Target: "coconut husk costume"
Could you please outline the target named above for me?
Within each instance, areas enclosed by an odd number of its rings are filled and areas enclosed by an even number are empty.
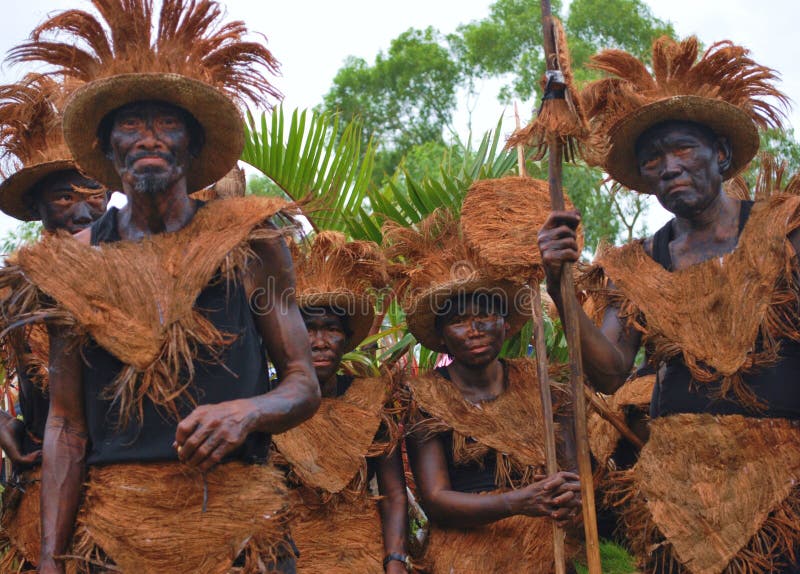
[[[393,389],[391,375],[380,377],[349,377],[337,375],[337,397],[323,397],[321,407],[312,418],[287,432],[273,436],[277,457],[288,469],[292,506],[291,533],[300,553],[296,571],[311,573],[382,573],[384,550],[381,522],[377,500],[369,491],[368,459],[386,454],[396,447],[398,439],[397,413],[392,406]],[[301,310],[334,309],[344,316],[350,333],[345,352],[352,351],[369,333],[375,318],[375,304],[388,283],[385,258],[378,246],[368,241],[347,241],[343,233],[324,231],[314,237],[313,241],[295,245],[293,251],[297,281],[297,300]]]
[[[527,359],[504,360],[506,390],[495,399],[475,404],[468,402],[454,384],[439,370],[410,377],[406,382],[410,402],[409,431],[421,437],[439,436],[452,456],[451,480],[457,490],[452,469],[467,468],[484,472],[493,465],[492,486],[483,492],[519,488],[533,482],[535,474],[545,474],[544,424],[535,363]],[[438,211],[421,222],[416,229],[389,226],[387,233],[391,256],[399,259],[398,270],[409,330],[424,346],[440,352],[447,352],[436,330],[436,319],[451,296],[481,292],[500,294],[508,304],[507,321],[514,335],[530,316],[528,290],[522,283],[493,278],[485,260],[463,240],[459,223],[449,212]],[[427,545],[422,561],[426,570],[435,574],[457,572],[550,572],[553,568],[552,523],[546,519],[515,516],[476,528],[465,529],[445,528],[431,522]],[[562,405],[565,393],[556,391]]]
[[[78,170],[64,141],[61,128],[61,116],[66,98],[80,84],[73,81],[65,83],[41,74],[29,74],[17,83],[0,86],[0,175],[4,179],[0,185],[0,211],[25,222],[41,219],[35,208],[32,193],[40,182],[54,173]],[[41,447],[48,404],[47,393],[49,350],[49,339],[44,325],[38,324],[12,331],[0,339],[0,355],[5,373],[5,386],[15,384],[19,392],[19,402],[25,426],[25,436],[22,443],[23,455]],[[40,538],[39,519],[39,470],[35,468],[14,470],[3,493],[2,514],[0,521],[0,571],[11,572],[15,563],[20,570],[38,562]],[[103,190],[73,187],[77,193],[95,194]]]
[[[93,226],[90,246],[66,236],[49,237],[12,255],[0,274],[0,288],[8,291],[2,310],[6,330],[41,321],[70,328],[81,346],[90,447],[87,453],[90,469],[66,567],[82,573],[105,569],[133,573],[266,573],[289,551],[284,521],[289,507],[281,473],[265,462],[270,436],[251,434],[239,452],[204,475],[181,464],[170,445],[178,421],[198,404],[257,396],[268,389],[266,361],[241,278],[253,255],[250,242],[276,238],[277,230],[264,224],[287,207],[282,200],[243,196],[201,204],[191,221],[179,231],[155,235],[138,242],[120,241],[114,208]],[[243,146],[243,125],[238,103],[245,98],[260,104],[274,91],[263,73],[275,69],[275,60],[262,43],[247,41],[243,22],[221,23],[222,8],[214,2],[163,1],[155,35],[152,0],[93,0],[100,17],[75,9],[54,15],[34,31],[29,42],[13,49],[13,60],[46,62],[58,73],[85,82],[68,100],[64,113],[64,138],[81,170],[109,187],[120,189],[120,179],[98,142],[98,128],[109,113],[130,102],[158,100],[183,108],[200,124],[205,143],[186,171],[189,191],[199,190],[222,178],[234,166]],[[72,38],[76,45],[49,38]]]
[[[781,398],[783,390],[794,386],[795,348],[799,340],[796,255],[786,236],[800,225],[800,197],[774,194],[753,204],[742,203],[738,244],[732,253],[675,271],[658,246],[660,230],[653,238],[652,257],[641,242],[600,250],[590,277],[595,287],[588,289],[600,315],[612,306],[629,326],[640,331],[653,367],[665,366],[654,388],[650,437],[634,468],[617,474],[607,500],[619,509],[628,541],[647,571],[703,574],[743,572],[778,572],[795,562],[800,534],[798,508],[797,425],[800,409]],[[645,190],[637,170],[634,148],[638,136],[650,127],[667,120],[684,120],[707,126],[732,144],[732,163],[722,177],[729,180],[746,167],[758,149],[758,128],[778,125],[781,113],[764,98],[786,99],[773,87],[774,73],[750,60],[745,49],[725,41],[714,45],[701,55],[694,37],[679,43],[664,37],[653,44],[653,76],[636,58],[621,51],[606,51],[593,58],[594,65],[610,75],[586,88],[583,99],[601,145],[598,157],[611,177],[632,189]]]

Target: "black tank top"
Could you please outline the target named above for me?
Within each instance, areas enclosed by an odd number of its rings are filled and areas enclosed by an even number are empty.
[[[213,404],[236,399],[253,397],[267,392],[269,383],[266,359],[261,340],[248,304],[246,293],[241,283],[230,284],[218,276],[197,297],[195,305],[219,331],[236,335],[236,340],[224,352],[218,362],[202,356],[195,359],[195,376],[191,389],[197,404]],[[87,425],[91,444],[87,463],[95,465],[110,463],[172,461],[177,460],[177,455],[172,446],[178,423],[163,410],[145,399],[143,419],[132,421],[126,428],[118,429],[118,409],[108,400],[102,398],[103,390],[116,378],[123,366],[121,362],[91,340],[84,349],[85,363],[83,377]],[[91,226],[91,245],[121,241],[117,227],[117,208],[112,207]],[[262,462],[266,460],[270,438],[267,434],[253,433],[233,457],[249,462]],[[192,411],[192,405],[188,404],[179,405],[182,419]]]
[[[768,406],[763,410],[746,409],[736,401],[719,398],[719,386],[712,384],[700,384],[693,381],[689,370],[680,356],[666,363],[666,367],[654,388],[650,411],[651,418],[681,413],[706,413],[724,415],[735,414],[760,417],[800,419],[800,393],[796,389],[796,382],[800,376],[800,343],[783,339],[781,343],[781,359],[775,364],[742,376],[744,381],[762,403]],[[669,245],[673,238],[672,220],[653,235],[652,258],[670,272],[674,270]],[[741,205],[738,232],[740,236],[746,224],[753,205],[753,201],[743,201]],[[760,347],[760,341],[756,341],[756,348]]]

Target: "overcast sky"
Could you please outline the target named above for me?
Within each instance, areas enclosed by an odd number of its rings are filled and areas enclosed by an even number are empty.
[[[225,3],[230,19],[244,19],[251,30],[264,33],[269,38],[269,47],[282,64],[281,76],[274,81],[284,94],[287,108],[310,107],[318,104],[347,56],[354,55],[372,62],[377,52],[387,49],[390,41],[408,28],[433,26],[447,34],[460,25],[487,16],[491,0],[406,0],[400,3],[377,0],[288,0],[229,0]],[[794,0],[647,0],[655,16],[672,21],[680,36],[695,34],[706,44],[723,39],[730,39],[751,49],[757,62],[775,68],[783,75],[782,89],[792,98],[795,107],[788,122],[800,132],[800,71],[796,41],[800,2]],[[88,0],[3,0],[4,8],[0,24],[0,53],[4,54],[12,46],[24,40],[32,28],[44,19],[49,12],[75,7],[87,8]],[[475,133],[493,128],[501,114],[507,114],[506,130],[511,131],[513,119],[496,98],[497,82],[486,82],[477,102],[473,102],[472,122]],[[655,201],[648,222],[651,231],[668,217]],[[0,78],[4,83],[20,77],[26,70],[3,66],[0,70]],[[15,225],[15,221],[0,213],[0,236]],[[466,129],[468,114],[461,108],[456,118],[456,129]],[[530,110],[533,102],[523,102],[521,110]]]

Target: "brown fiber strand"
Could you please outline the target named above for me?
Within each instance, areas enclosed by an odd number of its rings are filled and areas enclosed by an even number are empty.
[[[72,560],[83,574],[91,572],[88,561],[109,561],[123,572],[146,574],[192,574],[199,572],[210,574],[262,574],[265,562],[276,556],[285,543],[284,531],[288,510],[288,499],[281,474],[272,467],[229,462],[218,466],[204,475],[179,464],[119,464],[91,469],[85,493],[85,501],[78,516]],[[233,561],[244,550],[247,564],[242,568],[232,568]],[[208,491],[206,511],[203,511],[204,482]]]
[[[139,242],[122,242],[97,246],[86,245],[65,234],[45,237],[36,244],[21,248],[0,272],[0,287],[14,287],[2,306],[4,324],[45,319],[69,325],[80,325],[80,330],[125,364],[118,378],[108,387],[109,396],[120,404],[120,425],[126,425],[132,417],[141,415],[143,401],[147,399],[177,418],[179,401],[193,400],[189,391],[194,371],[194,358],[201,347],[211,353],[211,361],[234,337],[216,330],[194,305],[198,294],[220,273],[219,281],[236,281],[252,256],[248,242],[277,237],[279,231],[261,225],[287,204],[282,199],[251,197],[214,201],[199,209],[191,222],[180,231],[157,235]]]
[[[718,384],[720,396],[733,396],[743,405],[753,409],[762,408],[740,376],[759,367],[773,364],[779,360],[780,338],[800,340],[796,312],[800,296],[797,289],[794,251],[785,237],[800,224],[800,199],[796,196],[777,196],[768,201],[756,203],[735,251],[720,258],[715,258],[681,270],[669,272],[647,255],[640,241],[618,248],[599,250],[596,269],[591,274],[596,285],[603,285],[597,278],[604,275],[614,281],[615,290],[600,286],[590,294],[596,306],[596,315],[601,316],[607,307],[617,307],[621,316],[643,334],[643,343],[652,349],[651,360],[654,365],[681,356],[697,384]],[[760,334],[763,348],[756,350],[753,346]]]
[[[537,284],[545,277],[537,244],[537,234],[551,212],[549,186],[546,181],[525,177],[509,176],[497,179],[479,180],[472,184],[465,197],[461,212],[461,224],[465,241],[484,262],[483,266],[491,275],[491,279],[506,279]],[[582,231],[579,231],[579,246],[583,245]],[[567,209],[573,209],[572,204],[567,200]]]
[[[594,153],[584,158],[592,164],[603,165],[608,146],[607,136],[617,124],[645,105],[674,96],[691,95],[727,102],[745,112],[758,128],[780,127],[783,114],[770,100],[786,106],[788,98],[773,85],[777,77],[772,69],[759,65],[750,58],[748,50],[729,41],[717,42],[700,55],[698,38],[692,37],[680,41],[664,36],[654,41],[652,50],[653,62],[653,73],[636,57],[622,50],[615,49],[605,50],[593,56],[590,66],[608,75],[588,85],[581,93],[581,99],[591,123]]]
[[[588,121],[578,92],[575,86],[571,65],[571,59],[563,26],[559,19],[553,18],[553,27],[556,39],[556,48],[558,59],[558,69],[563,73],[565,84],[565,97],[543,100],[540,110],[532,122],[527,126],[514,132],[507,142],[506,148],[510,149],[519,145],[527,146],[535,149],[533,159],[540,160],[546,154],[549,136],[556,136],[563,147],[566,161],[573,161],[581,142],[586,139],[589,133]],[[541,86],[542,92],[546,90],[546,78],[542,78]]]
[[[676,415],[652,421],[650,438],[633,469],[616,473],[607,501],[621,509],[623,527],[632,550],[642,562],[646,572],[662,572],[666,574],[764,574],[777,571],[795,557],[794,553],[800,539],[800,488],[796,486],[800,471],[800,429],[793,421],[773,419],[754,419],[740,416]]]
[[[19,568],[23,567],[25,562],[34,566],[39,564],[41,535],[40,522],[40,488],[41,470],[23,472],[19,477],[19,487],[10,484],[6,485],[2,495],[2,503],[0,521],[0,554],[4,554],[0,559],[1,572],[8,574],[12,573],[11,564],[16,560],[19,564]]]
[[[726,190],[731,196],[741,200],[748,200],[763,201],[778,195],[800,195],[800,174],[795,174],[790,177],[787,173],[788,165],[786,161],[780,161],[772,154],[764,152],[759,154],[759,159],[754,190],[751,192],[747,183],[743,177],[739,176],[726,182]]]
[[[366,477],[366,458],[371,452],[376,435],[383,420],[382,411],[389,397],[390,387],[384,378],[355,378],[345,395],[335,398],[323,398],[320,408],[312,418],[291,430],[273,436],[274,445],[290,465],[293,474],[302,485],[321,489],[328,493],[338,493],[346,487],[362,492],[365,484],[353,485],[354,479]],[[387,449],[385,444],[381,450]]]
[[[73,9],[58,13],[35,28],[29,41],[14,48],[8,53],[11,62],[43,62],[53,66],[58,73],[86,82],[128,73],[174,73],[204,82],[224,91],[236,101],[248,100],[259,106],[266,106],[268,96],[279,97],[279,93],[266,78],[265,73],[276,73],[279,64],[261,42],[245,40],[247,29],[243,21],[221,24],[222,7],[214,0],[163,0],[157,26],[152,24],[153,0],[90,0],[99,17],[82,10]],[[68,41],[57,41],[58,35],[68,34]]]

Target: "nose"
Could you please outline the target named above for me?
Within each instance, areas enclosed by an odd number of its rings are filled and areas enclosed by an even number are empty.
[[[86,201],[78,201],[73,208],[72,219],[73,222],[82,225],[91,223],[92,221],[91,213],[87,204]]]
[[[164,148],[164,144],[157,135],[152,119],[147,119],[147,120],[139,133],[140,136],[136,142],[135,148],[140,149],[147,149],[147,150]]]
[[[682,173],[683,169],[680,159],[674,154],[670,153],[666,153],[663,160],[661,172],[661,178],[667,180],[675,178]]]
[[[328,347],[326,339],[322,335],[319,331],[315,330],[310,330],[309,334],[311,345],[312,350],[324,350]]]

